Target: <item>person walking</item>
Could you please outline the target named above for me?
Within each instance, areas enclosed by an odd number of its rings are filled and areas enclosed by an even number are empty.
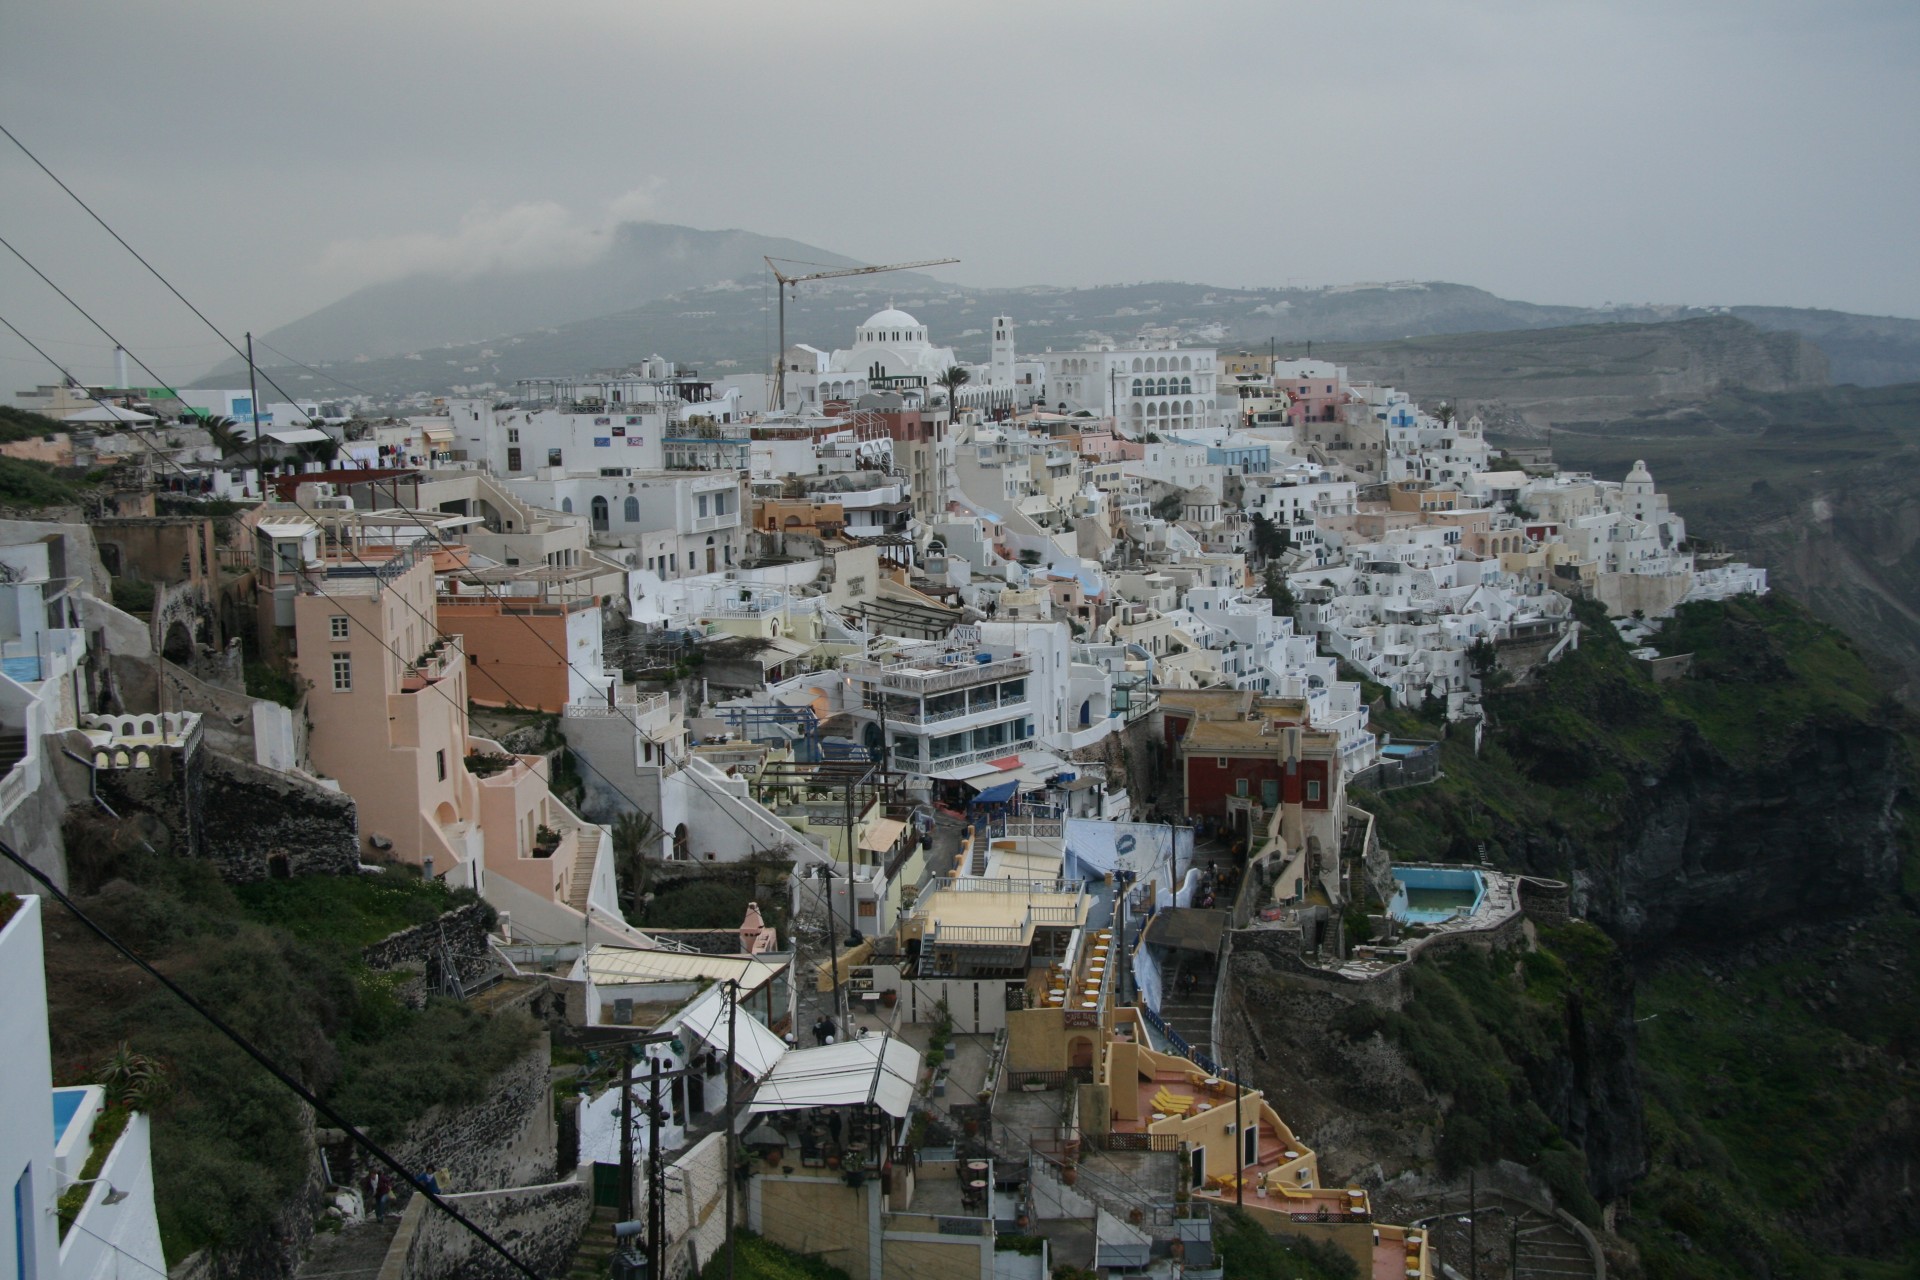
[[[374,1190],[374,1203],[376,1220],[383,1223],[387,1220],[392,1190],[392,1184],[385,1170],[375,1171],[373,1176]]]

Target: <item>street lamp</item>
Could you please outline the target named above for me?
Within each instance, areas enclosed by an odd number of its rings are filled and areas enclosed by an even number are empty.
[[[108,1189],[107,1193],[100,1202],[105,1205],[115,1205],[127,1199],[129,1193],[117,1188],[109,1181],[102,1177],[76,1180],[64,1184],[63,1190],[73,1187],[94,1184],[104,1184]]]

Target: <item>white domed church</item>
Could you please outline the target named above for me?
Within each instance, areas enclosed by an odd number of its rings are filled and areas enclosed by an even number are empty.
[[[802,344],[789,349],[786,359],[790,403],[817,405],[834,400],[856,401],[874,389],[900,390],[911,402],[930,393],[940,375],[957,362],[952,348],[931,345],[927,328],[911,315],[890,305],[857,325],[852,346],[826,353]]]

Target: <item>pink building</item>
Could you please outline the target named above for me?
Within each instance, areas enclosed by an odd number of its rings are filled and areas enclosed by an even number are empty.
[[[392,527],[363,524],[352,512],[318,512],[324,527],[295,508],[269,506],[255,527],[262,625],[275,630],[307,692],[308,756],[314,773],[337,781],[357,805],[361,837],[370,855],[408,862],[479,891],[523,920],[529,910],[560,936],[580,936],[575,924],[597,909],[612,916],[617,934],[626,930],[619,918],[610,844],[605,829],[582,821],[549,793],[545,758],[508,755],[498,744],[469,733],[467,658],[459,635],[436,630],[435,560],[448,554],[391,542]]]

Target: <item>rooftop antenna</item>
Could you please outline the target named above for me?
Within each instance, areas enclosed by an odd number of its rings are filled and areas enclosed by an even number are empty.
[[[784,274],[776,263],[812,265],[789,259],[779,259],[762,255],[776,280],[779,297],[778,312],[778,349],[776,363],[775,412],[785,412],[785,364],[787,347],[785,324],[785,310],[789,288],[804,282],[833,278],[856,276],[959,263],[957,258],[925,260],[883,265],[869,265],[826,270],[795,276]]]

